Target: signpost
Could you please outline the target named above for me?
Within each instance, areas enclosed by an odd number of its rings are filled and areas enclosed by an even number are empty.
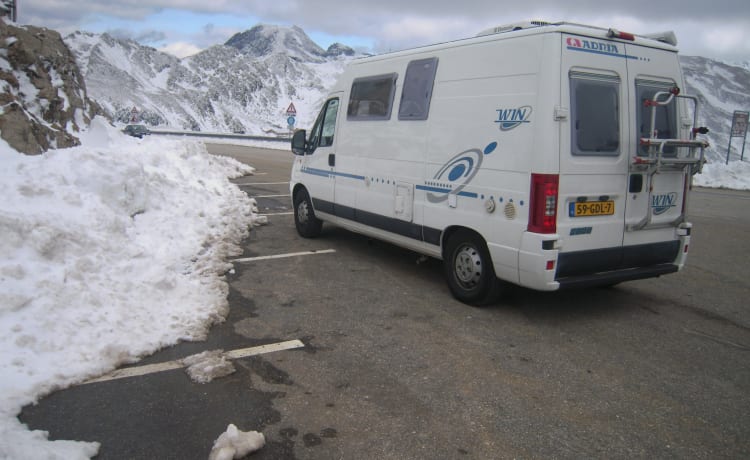
[[[728,149],[726,163],[727,165],[729,162],[732,138],[735,137],[743,137],[743,142],[742,151],[740,160],[744,161],[744,154],[747,130],[748,128],[748,121],[750,113],[746,111],[735,111],[733,117]]]
[[[290,103],[286,111],[287,120],[288,128],[291,132],[292,131],[296,122],[296,118],[295,118],[297,113],[296,109],[293,103],[290,102]]]

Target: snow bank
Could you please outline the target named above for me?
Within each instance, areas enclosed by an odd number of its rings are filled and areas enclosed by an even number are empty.
[[[180,340],[203,340],[210,325],[225,319],[228,287],[222,273],[231,268],[226,258],[240,253],[239,246],[254,218],[251,200],[227,179],[251,173],[253,169],[231,159],[209,155],[201,142],[169,140],[152,136],[142,141],[127,137],[98,120],[83,138],[83,146],[35,156],[20,155],[3,142],[0,148],[0,359],[0,458],[87,458],[97,453],[98,444],[46,440],[46,432],[30,431],[15,418],[23,407],[52,391],[94,377]]]
[[[694,185],[713,188],[723,188],[739,190],[750,190],[750,161],[730,161],[728,165],[722,162],[717,163],[715,162],[705,164],[701,173],[694,176]]]

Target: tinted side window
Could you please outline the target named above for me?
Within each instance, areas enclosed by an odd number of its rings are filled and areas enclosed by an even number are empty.
[[[571,113],[571,134],[572,143],[571,150],[573,155],[618,155],[620,150],[620,123],[619,116],[620,82],[618,78],[614,77],[580,74],[570,74]]]
[[[650,134],[651,124],[652,107],[645,107],[645,100],[652,100],[657,92],[668,92],[676,85],[656,82],[636,81],[636,95],[639,106],[637,113],[637,123],[639,127],[638,136],[637,140],[640,145],[640,138],[674,139],[678,137],[676,114],[676,103],[673,102],[666,106],[657,106],[655,109],[655,121],[654,132]],[[674,146],[664,148],[664,154],[673,154],[677,151]],[[646,147],[640,146],[639,151],[639,155],[649,155]],[[658,101],[666,101],[667,95],[661,95]]]
[[[407,66],[401,98],[398,116],[399,120],[426,120],[428,116],[438,58],[431,58],[412,61]]]
[[[330,99],[322,109],[310,133],[309,145],[314,149],[318,147],[327,147],[333,145],[336,120],[339,103],[339,99]]]
[[[386,120],[390,119],[397,74],[392,74],[382,75],[355,79],[352,85],[347,114],[348,120]]]

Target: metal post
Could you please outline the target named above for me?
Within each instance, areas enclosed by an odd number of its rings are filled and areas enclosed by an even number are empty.
[[[746,135],[744,138],[743,136],[743,145],[741,155],[740,161],[744,161],[744,155],[746,139]]]
[[[728,146],[726,162],[725,164],[729,164],[730,153],[731,149],[731,146],[732,136],[730,131],[729,144],[729,146]]]

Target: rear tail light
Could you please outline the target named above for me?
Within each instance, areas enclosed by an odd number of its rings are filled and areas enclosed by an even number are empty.
[[[530,213],[528,227],[528,231],[547,234],[556,232],[557,208],[558,194],[559,176],[555,174],[531,174]]]

